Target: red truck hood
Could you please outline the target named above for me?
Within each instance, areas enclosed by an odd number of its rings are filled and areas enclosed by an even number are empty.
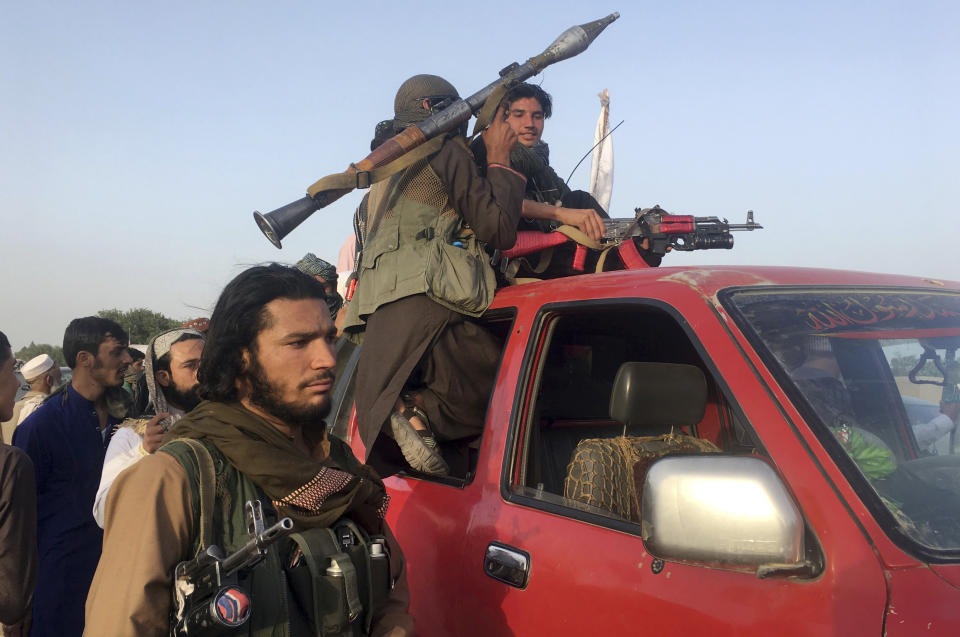
[[[889,592],[884,634],[888,637],[913,637],[917,635],[953,637],[960,634],[960,565],[933,565],[888,571]]]
[[[950,584],[956,588],[960,589],[960,564],[952,564],[950,565],[941,564],[937,565],[930,565],[930,569],[946,582]]]

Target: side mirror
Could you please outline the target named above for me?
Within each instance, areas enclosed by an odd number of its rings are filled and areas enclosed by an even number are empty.
[[[648,552],[665,560],[756,571],[760,578],[774,573],[809,574],[815,567],[805,559],[804,524],[799,510],[779,477],[769,465],[759,458],[710,455],[668,456],[653,462],[645,477],[642,498],[642,533]]]

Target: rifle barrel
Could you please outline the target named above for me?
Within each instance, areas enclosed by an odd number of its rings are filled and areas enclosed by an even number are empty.
[[[221,566],[221,572],[229,573],[243,566],[250,561],[258,559],[270,545],[293,530],[293,523],[290,518],[286,517],[264,530],[262,534],[251,538],[243,547],[223,560]]]

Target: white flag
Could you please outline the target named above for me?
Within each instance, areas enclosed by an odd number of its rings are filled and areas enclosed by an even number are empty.
[[[590,192],[601,206],[608,211],[612,194],[613,182],[613,153],[612,136],[607,136],[610,130],[609,123],[609,91],[605,88],[598,96],[601,102],[601,113],[597,123],[594,141],[596,145],[592,152],[591,174],[590,181]]]

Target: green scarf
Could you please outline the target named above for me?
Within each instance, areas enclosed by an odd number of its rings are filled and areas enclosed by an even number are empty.
[[[174,425],[164,438],[165,443],[182,437],[210,441],[235,468],[253,481],[271,500],[279,515],[291,517],[299,528],[328,527],[344,515],[348,515],[371,533],[379,533],[389,500],[382,482],[372,469],[356,460],[345,443],[335,438],[327,439],[326,432],[316,444],[329,440],[331,453],[322,461],[317,461],[265,420],[236,403],[230,404],[204,401]]]

